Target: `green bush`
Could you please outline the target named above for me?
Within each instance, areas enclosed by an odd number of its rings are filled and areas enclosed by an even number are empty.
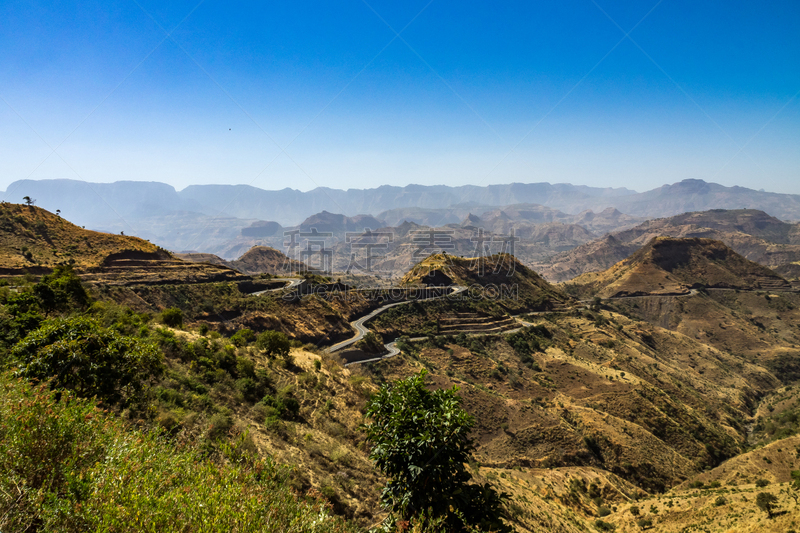
[[[107,416],[91,403],[64,391],[59,397],[45,388],[0,375],[0,506],[0,531],[30,531],[35,523],[35,530],[74,533],[88,531],[139,532],[143,531],[228,532],[260,531],[267,533],[293,531],[316,533],[339,533],[359,531],[356,526],[332,515],[330,505],[321,498],[297,495],[290,483],[287,470],[277,466],[271,461],[254,459],[243,452],[243,445],[222,447],[223,461],[219,464],[204,458],[194,449],[178,451],[158,434],[127,430],[122,422]]]
[[[162,323],[170,327],[177,328],[182,327],[184,318],[181,310],[177,308],[169,308],[162,311],[160,318]]]
[[[19,376],[36,381],[50,380],[51,387],[72,389],[82,397],[96,396],[112,403],[135,398],[141,393],[149,378],[161,372],[163,358],[154,345],[140,339],[121,335],[112,330],[100,327],[94,319],[83,317],[49,319],[38,329],[29,334],[13,348],[11,354],[16,363]]]
[[[594,522],[594,524],[595,528],[600,531],[614,531],[616,527],[612,524],[604,521],[600,519],[599,519]]]
[[[763,511],[767,513],[768,517],[772,518],[774,508],[778,501],[778,499],[775,495],[768,493],[761,492],[757,495],[756,502],[757,507]]]
[[[296,399],[288,393],[284,391],[275,396],[266,395],[259,403],[263,405],[267,408],[265,414],[266,418],[277,417],[288,420],[296,418],[299,413],[300,405]]]
[[[290,342],[288,338],[284,333],[275,331],[267,330],[258,335],[256,342],[256,347],[266,352],[269,357],[279,356],[284,358],[288,357],[290,349]]]
[[[245,328],[238,331],[232,336],[230,338],[231,343],[238,347],[243,347],[248,345],[255,341],[256,337],[254,333],[251,329]]]

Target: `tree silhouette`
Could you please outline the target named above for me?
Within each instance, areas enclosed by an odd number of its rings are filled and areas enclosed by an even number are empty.
[[[756,504],[758,508],[766,512],[769,518],[773,518],[773,510],[778,500],[773,494],[762,492],[757,495]]]
[[[24,200],[26,205],[29,206],[31,206],[35,204],[35,200],[33,199],[29,196],[24,196],[23,199]]]

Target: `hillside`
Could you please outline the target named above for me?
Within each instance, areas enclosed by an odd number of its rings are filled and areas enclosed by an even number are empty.
[[[223,259],[213,254],[205,253],[175,253],[174,256],[185,261],[199,263],[208,263],[232,268],[230,262]]]
[[[474,292],[491,298],[492,291],[510,290],[513,298],[527,302],[531,305],[546,308],[565,303],[570,299],[510,254],[499,254],[474,258],[455,257],[448,254],[434,254],[415,265],[401,280],[401,285],[455,285],[469,287],[468,293]]]
[[[788,280],[800,280],[800,262],[792,262],[790,263],[782,264],[774,269],[776,273]]]
[[[19,275],[27,271],[45,271],[59,264],[72,264],[75,268],[84,270],[102,266],[111,260],[124,257],[141,259],[166,260],[171,258],[169,253],[145,240],[136,237],[97,232],[83,229],[52,213],[38,207],[4,203],[0,207],[0,273],[7,275]]]
[[[428,368],[435,388],[459,385],[467,408],[476,418],[480,477],[515,495],[514,515],[519,531],[570,531],[593,530],[602,506],[611,512],[606,520],[620,526],[636,525],[627,511],[636,500],[646,510],[652,503],[659,511],[659,528],[681,523],[680,529],[705,519],[700,513],[686,517],[686,503],[679,506],[685,512],[672,515],[667,500],[702,502],[681,489],[718,465],[736,466],[742,488],[750,495],[752,479],[735,459],[746,447],[747,431],[758,398],[781,386],[779,380],[768,370],[731,351],[719,349],[689,335],[673,332],[609,311],[580,311],[527,318],[535,326],[501,335],[478,337],[444,335],[420,342],[403,344],[404,354],[365,367],[375,381],[389,381]],[[784,453],[779,460],[771,455],[780,474],[773,479],[784,480],[792,447],[777,445]],[[755,524],[759,513],[754,513],[741,521]]]
[[[227,261],[213,254],[195,253],[179,253],[174,256],[186,261],[200,263],[208,263],[227,267],[249,275],[267,274],[274,275],[286,275],[313,270],[303,263],[289,258],[281,252],[270,247],[262,246],[254,246],[236,260]]]
[[[762,211],[750,209],[730,210],[713,209],[708,211],[684,213],[673,217],[650,220],[630,229],[615,232],[610,235],[534,264],[548,280],[559,282],[569,280],[583,273],[604,270],[626,257],[655,237],[664,236],[679,238],[699,237],[720,240],[744,257],[772,268],[800,260],[800,225],[784,222]]]
[[[606,298],[647,294],[685,294],[692,288],[721,288],[750,290],[770,288],[788,289],[791,285],[767,268],[744,258],[719,241],[697,238],[678,239],[658,236],[632,255],[603,272],[582,274],[566,285],[584,295],[590,294]]]

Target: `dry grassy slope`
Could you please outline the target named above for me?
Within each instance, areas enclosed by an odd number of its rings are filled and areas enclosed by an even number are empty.
[[[231,334],[242,328],[249,328],[258,333],[267,329],[285,332],[291,338],[311,343],[329,344],[351,337],[354,333],[348,322],[356,315],[364,315],[374,304],[354,294],[348,299],[336,299],[329,302],[316,296],[308,296],[298,300],[283,300],[280,292],[256,296],[248,296],[240,291],[237,283],[221,282],[212,283],[100,288],[95,296],[112,300],[141,312],[159,312],[166,308],[176,307],[182,310],[185,322],[189,325],[208,324],[212,329]]]
[[[680,239],[664,237],[657,237],[632,255],[603,272],[583,274],[567,284],[582,293],[606,297],[628,296],[642,294],[665,294],[686,293],[692,287],[732,288],[749,290],[758,289],[767,285],[788,288],[789,284],[769,269],[744,258],[719,241],[698,238]]]
[[[708,484],[716,480],[724,485],[746,485],[753,484],[760,479],[764,479],[772,483],[784,483],[791,480],[791,471],[800,469],[800,435],[795,435],[774,442],[730,459],[713,469],[695,476],[691,481],[699,481]],[[684,490],[689,488],[689,481],[677,486],[675,490]]]
[[[273,359],[269,359],[253,347],[236,349],[237,355],[253,360],[256,368],[266,370],[275,389],[287,392],[300,403],[299,417],[289,420],[281,420],[273,424],[265,424],[263,411],[247,402],[234,400],[236,392],[232,382],[228,388],[218,387],[211,393],[216,401],[230,406],[235,424],[230,433],[233,437],[246,433],[259,454],[274,458],[277,464],[293,465],[293,476],[297,489],[302,492],[312,486],[322,491],[332,502],[337,513],[356,519],[364,526],[373,525],[383,517],[378,502],[380,488],[384,483],[365,453],[363,443],[364,438],[359,426],[363,421],[363,411],[368,393],[375,391],[375,386],[353,374],[333,358],[301,349],[291,350],[294,365],[290,368]],[[168,374],[187,375],[186,364],[177,359],[167,358]],[[174,330],[177,335],[192,343],[201,336],[188,331]],[[159,412],[159,420],[185,417],[183,410],[179,409],[170,414]]]
[[[750,414],[758,396],[780,386],[777,378],[763,368],[676,332],[671,332],[616,315],[602,314],[615,323],[599,324],[585,316],[566,316],[543,324],[556,334],[553,346],[534,356],[541,373],[523,366],[511,348],[501,342],[483,355],[457,345],[424,349],[417,360],[403,356],[372,365],[375,375],[387,380],[403,377],[425,366],[432,372],[436,386],[460,385],[467,409],[477,417],[478,458],[482,465],[479,476],[516,496],[514,510],[519,531],[578,531],[590,528],[597,517],[597,506],[587,498],[569,499],[567,473],[600,484],[604,505],[621,509],[604,519],[624,528],[633,522],[627,510],[634,494],[679,484],[684,479],[692,480],[709,464],[736,453],[744,441]],[[664,527],[677,531],[692,524],[706,523],[702,509],[728,524],[745,524],[760,532],[759,511],[734,518],[714,512],[713,499],[680,493]],[[667,513],[666,496],[650,496],[639,505],[648,509],[652,502],[660,511],[657,522]],[[492,372],[501,366],[508,372],[498,379]],[[594,441],[594,449],[587,444],[586,436]]]
[[[641,509],[641,515],[653,519],[654,530],[668,532],[705,531],[711,533],[746,532],[767,533],[797,529],[800,524],[800,508],[790,493],[795,491],[789,487],[790,471],[800,469],[800,436],[792,436],[730,459],[711,470],[700,474],[662,495],[655,495],[635,503]],[[619,507],[616,512],[604,519],[618,527],[618,531],[631,532],[639,530],[630,514],[630,504]],[[759,492],[766,492],[778,497],[774,519],[769,519],[754,503]],[[706,486],[700,489],[690,488],[690,483],[701,482]],[[763,479],[770,483],[765,487],[758,487],[755,482]],[[709,483],[718,482],[720,487],[710,488]],[[654,507],[658,513],[651,512]]]
[[[518,531],[553,531],[572,532],[592,530],[599,509],[588,496],[570,497],[570,478],[597,483],[603,504],[618,511],[603,519],[628,528],[630,499],[640,493],[661,510],[658,519],[666,514],[665,497],[645,494],[677,485],[738,451],[745,438],[750,415],[757,397],[780,386],[777,379],[765,369],[679,333],[604,311],[598,314],[584,311],[567,315],[532,318],[554,334],[546,350],[533,354],[536,366],[528,367],[504,340],[489,340],[478,349],[450,344],[442,348],[424,348],[417,358],[400,356],[375,364],[342,369],[325,356],[319,373],[312,362],[320,356],[300,351],[294,353],[301,371],[270,367],[277,389],[291,384],[301,404],[301,419],[268,429],[248,410],[234,413],[241,427],[248,427],[258,448],[282,461],[298,464],[302,482],[334,489],[339,510],[370,524],[380,519],[376,497],[381,482],[368,462],[359,430],[365,397],[375,381],[402,378],[427,366],[437,387],[460,386],[466,409],[477,417],[478,478],[516,495],[512,508]],[[670,518],[669,524],[691,525],[706,520],[694,510],[712,508],[714,499],[682,492],[673,498],[683,513]]]
[[[11,274],[21,274],[26,269],[38,267],[49,269],[59,264],[73,261],[76,269],[85,269],[101,266],[106,259],[113,254],[134,255],[138,258],[169,259],[170,254],[145,240],[135,237],[96,232],[83,229],[43,209],[33,206],[3,203],[0,207],[0,273]],[[23,254],[24,248],[33,256],[28,260]]]
[[[537,299],[559,304],[568,302],[569,298],[545,280],[534,271],[525,266],[510,254],[498,254],[475,258],[464,258],[443,254],[433,254],[413,267],[401,280],[402,285],[424,285],[423,278],[431,272],[438,271],[447,276],[453,284],[470,287],[475,286],[501,286],[516,287],[520,298]]]
[[[683,297],[646,297],[617,300],[613,305],[626,313],[681,333],[704,344],[714,347],[723,352],[735,354],[769,368],[787,383],[800,378],[800,295],[793,293],[785,293],[721,291],[707,291],[709,293]]]
[[[760,488],[753,485],[748,485],[707,490],[682,490],[652,497],[618,507],[616,512],[602,519],[614,525],[619,533],[637,533],[641,531],[629,509],[635,504],[640,510],[640,517],[651,518],[653,525],[651,531],[669,533],[701,532],[712,533],[773,533],[797,530],[800,525],[800,509],[789,493],[788,484],[784,483]],[[760,492],[767,492],[777,497],[778,502],[775,508],[775,517],[771,519],[754,504]]]
[[[185,261],[199,263],[209,263],[215,265],[225,266],[229,268],[233,268],[230,263],[230,262],[223,259],[216,255],[208,253],[176,253],[174,256]]]
[[[247,274],[255,274],[266,273],[274,275],[279,275],[294,272],[312,270],[306,264],[296,260],[288,258],[285,254],[273,248],[265,246],[255,246],[234,261],[230,262],[231,267]]]
[[[777,379],[767,371],[677,333],[654,328],[616,315],[611,317],[623,330],[612,324],[600,326],[584,317],[566,317],[545,325],[556,332],[556,343],[545,352],[534,355],[541,372],[528,369],[509,346],[501,342],[483,356],[461,346],[449,345],[447,350],[425,349],[420,360],[433,371],[438,386],[461,385],[466,407],[477,417],[481,461],[493,466],[524,467],[579,465],[605,468],[647,489],[672,486],[716,460],[712,457],[736,454],[744,438],[744,423],[757,396],[780,385]],[[413,373],[420,363],[400,356],[376,365],[381,376],[392,379]],[[591,450],[584,437],[594,437],[598,450]],[[499,379],[492,373],[501,366],[508,372]]]

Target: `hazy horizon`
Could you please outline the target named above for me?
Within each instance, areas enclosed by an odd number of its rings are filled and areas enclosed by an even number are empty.
[[[321,3],[239,6],[200,1],[169,3],[136,0],[124,3],[6,4],[0,8],[6,30],[0,37],[0,120],[0,190],[21,179],[73,179],[91,182],[158,181],[180,189],[197,184],[252,185],[266,190],[330,188],[365,189],[386,185],[477,185],[547,182],[644,191],[690,178],[772,192],[800,194],[800,39],[797,35],[800,5],[793,3],[698,5],[687,2],[609,3],[592,0],[529,4],[465,4],[446,1]]]

